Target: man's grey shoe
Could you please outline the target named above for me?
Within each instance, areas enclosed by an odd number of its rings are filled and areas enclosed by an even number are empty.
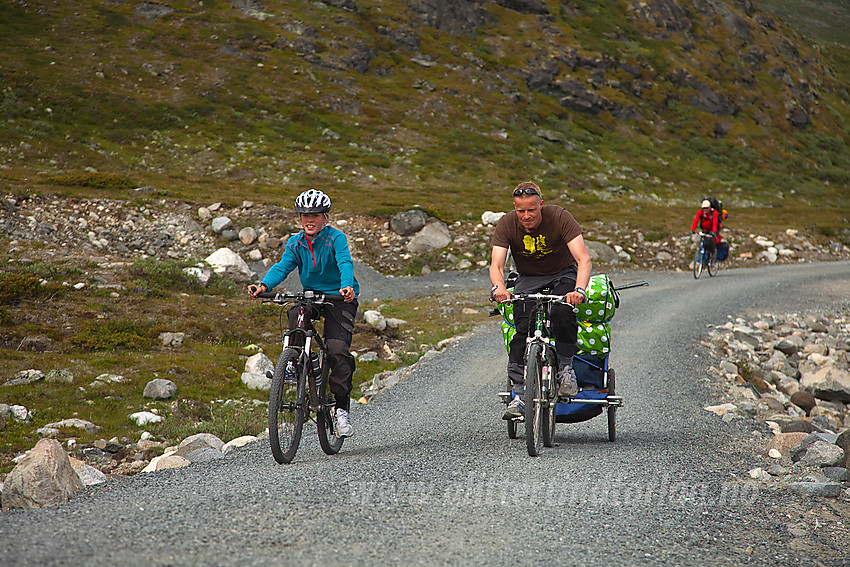
[[[517,418],[524,417],[525,409],[523,400],[519,397],[514,397],[508,405],[506,409],[503,414],[503,420],[509,420]]]
[[[561,368],[558,373],[558,380],[559,386],[558,395],[564,397],[570,397],[576,395],[578,392],[578,388],[576,376],[574,370],[571,365],[568,364]]]

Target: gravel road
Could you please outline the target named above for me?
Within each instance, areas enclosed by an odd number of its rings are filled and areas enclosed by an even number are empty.
[[[790,524],[807,504],[786,492],[760,489],[746,477],[756,458],[737,441],[752,434],[752,424],[723,422],[702,407],[718,401],[716,386],[707,380],[709,360],[699,345],[708,324],[723,324],[731,314],[850,307],[850,264],[828,263],[727,271],[695,281],[690,274],[628,274],[615,276],[615,284],[645,278],[652,285],[623,292],[623,303],[614,321],[612,362],[626,406],[618,412],[618,441],[608,442],[604,415],[579,425],[558,425],[557,445],[533,459],[527,456],[524,439],[508,440],[496,393],[502,388],[506,356],[493,320],[425,364],[404,381],[353,412],[356,434],[334,458],[321,453],[313,428],[307,431],[293,465],[275,465],[265,441],[247,446],[218,461],[147,474],[90,488],[65,506],[0,514],[0,562],[5,566],[32,565],[150,566],[163,565],[439,564],[732,565],[847,565],[847,534],[801,533]]]

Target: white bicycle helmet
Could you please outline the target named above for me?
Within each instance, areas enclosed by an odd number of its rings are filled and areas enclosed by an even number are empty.
[[[331,206],[331,201],[329,197],[321,191],[314,189],[309,189],[300,194],[296,199],[294,209],[296,213],[329,213]]]

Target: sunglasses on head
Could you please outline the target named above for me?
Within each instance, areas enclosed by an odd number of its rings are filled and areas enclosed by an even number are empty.
[[[523,194],[528,195],[533,195],[540,196],[536,189],[529,187],[524,188],[520,189],[519,188],[514,190],[513,195],[515,197],[523,195]]]

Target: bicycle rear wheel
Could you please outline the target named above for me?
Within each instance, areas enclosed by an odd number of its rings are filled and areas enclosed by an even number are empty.
[[[704,250],[702,244],[700,243],[697,249],[694,261],[693,268],[693,274],[695,279],[699,279],[702,272],[703,266],[703,258]]]
[[[509,439],[516,439],[518,435],[517,434],[517,419],[506,419],[507,428],[507,432]],[[510,378],[508,378],[506,391],[511,393],[513,384]]]
[[[317,415],[317,423],[318,435],[321,448],[326,454],[331,455],[338,453],[343,444],[344,438],[337,436],[335,428],[336,426],[334,416],[334,406],[332,398],[328,394],[328,383],[329,367],[327,359],[325,359],[321,373],[321,381],[318,388],[319,399],[322,400],[322,407]]]
[[[276,365],[271,384],[268,416],[269,438],[274,459],[281,464],[291,463],[299,446],[306,414],[306,374],[301,364],[299,364],[300,350],[288,348],[281,355]]]
[[[556,424],[557,392],[558,388],[557,379],[557,361],[555,356],[549,356],[546,364],[549,368],[549,372],[548,387],[545,393],[546,400],[542,409],[542,442],[544,447],[553,447]],[[553,354],[552,349],[547,349],[547,355]]]
[[[530,456],[538,456],[542,439],[542,419],[541,380],[542,376],[541,359],[541,348],[539,344],[532,344],[529,350],[526,366],[524,399],[525,407],[525,421],[527,450]]]
[[[716,275],[719,269],[719,262],[717,258],[716,246],[714,251],[707,255],[707,269],[710,276],[712,277]]]
[[[610,442],[614,442],[616,438],[616,414],[617,406],[608,406],[607,412],[608,432],[608,438]],[[613,368],[608,368],[608,375],[607,383],[608,389],[608,395],[611,396],[615,395],[615,374]]]

